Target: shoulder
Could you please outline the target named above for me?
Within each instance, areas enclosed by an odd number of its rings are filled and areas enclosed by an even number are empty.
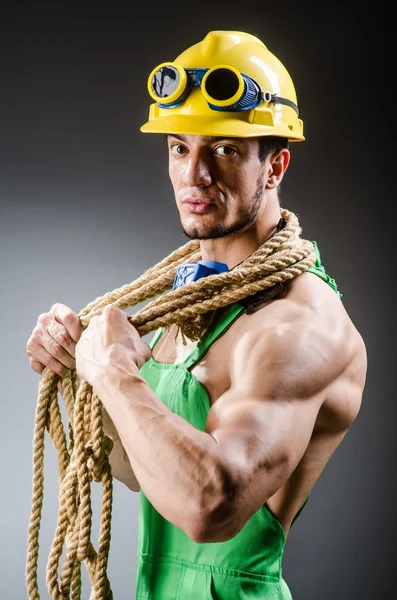
[[[290,399],[318,397],[325,399],[327,389],[341,381],[355,379],[358,393],[364,387],[366,368],[366,355],[365,346],[361,336],[354,326],[337,294],[323,281],[312,273],[304,273],[287,285],[283,296],[268,303],[251,315],[245,315],[236,334],[234,347],[231,353],[230,371],[232,384],[251,387],[251,393],[261,393],[268,396]]]
[[[342,301],[332,288],[315,274],[306,272],[292,281],[286,298],[304,311],[306,315],[306,320],[312,320],[322,333],[324,341],[328,341],[344,359],[347,365],[354,363],[361,364],[366,370],[367,358],[365,342],[349,315]]]

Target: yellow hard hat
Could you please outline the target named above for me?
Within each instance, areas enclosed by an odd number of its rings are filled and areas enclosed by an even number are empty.
[[[148,80],[148,91],[154,102],[150,107],[148,120],[141,128],[142,132],[236,137],[279,136],[294,141],[304,140],[302,121],[299,117],[296,94],[293,82],[285,67],[267,48],[262,41],[253,35],[244,32],[219,30],[209,32],[204,39],[187,49],[173,61],[160,63],[150,74]]]

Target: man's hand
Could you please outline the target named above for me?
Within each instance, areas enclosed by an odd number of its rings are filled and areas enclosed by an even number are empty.
[[[76,368],[76,345],[83,333],[83,329],[77,315],[67,305],[56,303],[51,307],[50,311],[39,315],[37,323],[27,343],[27,352],[30,358],[30,367],[40,375],[46,366],[62,377],[66,376],[69,370]],[[115,444],[110,456],[113,475],[134,491],[139,491],[140,487],[118,435],[114,425],[104,409],[103,412],[103,420],[104,432],[114,440]],[[126,314],[116,308],[111,308],[110,313],[121,313],[120,321],[126,321]],[[128,332],[135,331],[136,336],[140,336],[127,320]],[[90,335],[96,328],[91,320],[89,325]],[[147,355],[143,340],[140,347]],[[61,382],[58,382],[58,389],[62,394]],[[114,336],[116,331],[112,329]]]
[[[82,333],[83,329],[77,316],[69,307],[63,304],[56,303],[51,308],[49,312],[40,314],[36,325],[27,343],[27,352],[30,358],[30,366],[36,372],[41,374],[46,366],[62,377],[66,376],[69,370],[75,368],[75,347]]]
[[[131,364],[138,371],[151,356],[150,346],[142,340],[136,328],[129,322],[127,313],[113,306],[106,306],[101,315],[92,317],[88,326],[82,335],[75,349],[76,359],[76,368],[78,376],[93,386],[96,378],[106,376],[107,369],[112,366],[117,367],[119,371],[131,372]]]

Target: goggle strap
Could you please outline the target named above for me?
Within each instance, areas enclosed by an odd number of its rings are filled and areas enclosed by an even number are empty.
[[[271,98],[270,101],[276,103],[278,103],[286,105],[292,108],[293,108],[296,112],[299,117],[299,110],[297,105],[292,101],[286,98],[280,97],[275,94],[270,94]],[[269,101],[265,98],[262,98],[266,101]]]

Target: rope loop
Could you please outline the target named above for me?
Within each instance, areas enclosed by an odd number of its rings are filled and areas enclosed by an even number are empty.
[[[99,447],[95,453],[93,441],[90,439],[85,446],[87,459],[87,464],[88,470],[93,480],[97,482],[103,481],[102,480],[103,475],[107,468],[109,462],[108,458],[114,445],[113,440],[108,436],[104,436],[103,446]]]

